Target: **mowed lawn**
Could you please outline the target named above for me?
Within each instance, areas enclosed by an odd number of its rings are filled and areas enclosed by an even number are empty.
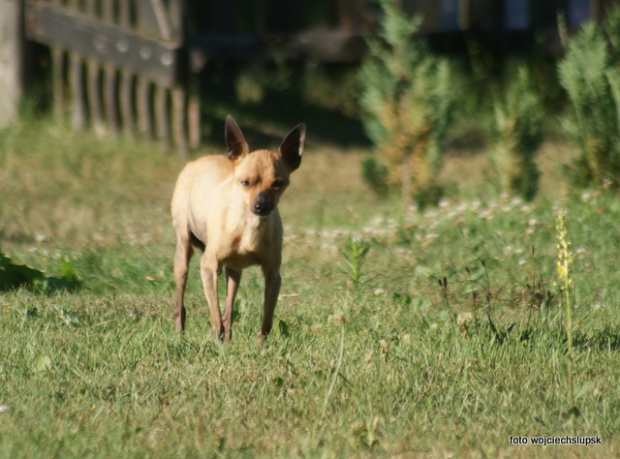
[[[546,144],[541,155],[544,171],[541,195],[531,204],[496,192],[483,154],[449,157],[442,176],[447,195],[437,208],[403,210],[396,200],[379,201],[361,182],[360,163],[368,151],[313,142],[311,123],[306,153],[280,205],[285,227],[283,283],[273,331],[262,348],[256,340],[262,313],[263,280],[258,268],[245,271],[235,309],[232,344],[222,345],[209,339],[209,316],[198,274],[197,257],[192,263],[187,297],[188,325],[184,339],[174,333],[172,259],[174,236],[169,215],[169,202],[175,179],[185,162],[154,144],[100,138],[88,133],[76,134],[47,121],[34,121],[0,131],[0,251],[53,277],[75,272],[80,286],[68,290],[43,286],[0,292],[0,457],[620,457],[620,278],[618,273],[620,202],[612,192],[592,190],[570,192],[558,178],[555,161],[566,156],[567,145]],[[568,239],[572,242],[575,316],[574,409],[569,406],[564,309],[556,286],[556,213],[561,207],[567,210]],[[597,445],[532,445],[536,437],[597,441]],[[223,140],[200,153],[224,152]]]

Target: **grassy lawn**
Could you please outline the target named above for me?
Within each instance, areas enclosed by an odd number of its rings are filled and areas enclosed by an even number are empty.
[[[620,453],[620,298],[617,263],[620,240],[620,200],[599,192],[566,193],[555,175],[555,162],[567,153],[564,144],[546,144],[543,150],[543,192],[533,204],[498,195],[485,179],[486,159],[480,155],[451,155],[441,178],[449,193],[438,208],[403,213],[398,202],[377,200],[360,181],[360,163],[367,150],[312,142],[312,124],[304,159],[280,205],[285,228],[283,284],[273,332],[262,348],[255,341],[262,314],[262,277],[256,268],[245,271],[237,300],[233,343],[224,346],[209,340],[209,317],[194,257],[187,294],[188,324],[184,340],[174,333],[172,259],[174,240],[168,204],[182,161],[152,144],[98,138],[88,133],[74,134],[43,120],[0,131],[0,250],[14,259],[57,276],[69,265],[81,282],[77,290],[20,290],[0,292],[0,457],[454,457],[618,457]],[[569,413],[564,309],[554,286],[557,254],[555,216],[560,207],[567,208],[567,224],[574,257],[576,411]],[[601,437],[599,446],[512,446],[510,436]],[[223,152],[223,143],[204,152]],[[367,257],[355,255],[367,245]]]

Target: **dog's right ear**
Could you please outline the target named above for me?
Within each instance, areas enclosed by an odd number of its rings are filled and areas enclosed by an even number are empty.
[[[249,153],[249,147],[240,128],[233,118],[229,115],[227,115],[225,125],[225,135],[226,143],[228,148],[227,157],[234,161]]]

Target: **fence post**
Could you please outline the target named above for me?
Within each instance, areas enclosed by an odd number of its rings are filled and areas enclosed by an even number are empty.
[[[0,128],[8,125],[17,117],[19,106],[23,92],[23,73],[24,45],[22,0],[0,0],[0,56]]]

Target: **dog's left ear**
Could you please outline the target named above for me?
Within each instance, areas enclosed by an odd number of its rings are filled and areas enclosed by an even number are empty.
[[[234,119],[229,115],[227,115],[225,125],[225,137],[228,150],[227,154],[228,158],[234,161],[249,153],[249,147],[240,128]]]
[[[300,124],[287,134],[280,146],[279,151],[286,164],[288,165],[291,172],[295,170],[300,166],[302,154],[304,150],[306,128],[305,124]]]

